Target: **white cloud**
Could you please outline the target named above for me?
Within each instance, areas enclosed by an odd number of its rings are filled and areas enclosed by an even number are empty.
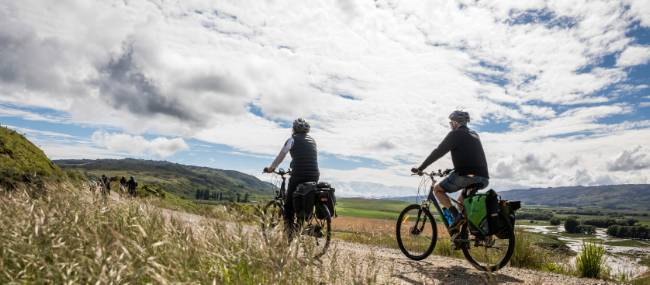
[[[634,41],[626,33],[636,20],[645,26],[647,1],[610,2],[600,1],[493,1],[436,3],[424,1],[391,2],[332,1],[317,6],[310,2],[208,1],[186,1],[174,4],[137,1],[75,2],[26,0],[0,3],[0,102],[52,108],[68,114],[70,122],[122,131],[126,134],[97,132],[92,137],[97,144],[119,153],[167,156],[187,148],[184,137],[233,146],[237,151],[274,156],[290,132],[282,124],[300,115],[311,121],[319,149],[340,157],[362,157],[383,162],[385,169],[363,168],[347,171],[329,169],[322,173],[340,181],[378,183],[389,185],[415,185],[407,172],[411,165],[420,162],[447,132],[446,118],[451,109],[462,108],[471,112],[474,125],[496,120],[511,126],[512,130],[499,134],[481,133],[495,177],[493,185],[560,185],[582,181],[599,181],[608,170],[597,162],[624,142],[621,136],[634,133],[647,140],[648,124],[639,121],[610,125],[601,122],[611,116],[636,112],[635,106],[608,103],[610,98],[597,92],[621,83],[627,76],[626,66],[643,63],[647,48],[630,44]],[[648,176],[637,172],[632,175],[612,174],[612,181],[644,181]],[[615,68],[594,68],[607,56],[621,53]],[[43,120],[50,118],[3,108],[0,114]],[[548,168],[547,163],[560,169],[536,174],[535,167]],[[581,169],[565,164],[579,156]],[[148,140],[139,135],[147,133],[165,137]],[[445,158],[437,165],[450,166],[449,158]],[[519,21],[530,15],[533,21]]]
[[[92,141],[96,144],[116,152],[120,152],[137,155],[153,155],[161,157],[167,157],[177,152],[189,149],[189,147],[182,138],[176,138],[170,139],[162,137],[159,137],[149,140],[141,136],[136,136],[120,133],[109,133],[101,131],[98,131],[92,134]]]
[[[628,46],[620,55],[617,61],[617,65],[624,67],[633,66],[647,63],[650,59],[650,47],[644,46]]]
[[[636,19],[639,20],[640,24],[645,27],[650,27],[650,2],[643,0],[626,0],[625,2],[630,5],[629,13]]]
[[[623,171],[638,170],[650,168],[650,154],[647,150],[640,146],[636,146],[638,147],[631,149],[622,151],[618,157],[609,163],[608,169],[614,171]]]

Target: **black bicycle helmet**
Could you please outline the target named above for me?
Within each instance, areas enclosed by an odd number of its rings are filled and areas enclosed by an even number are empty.
[[[301,118],[297,118],[299,119],[294,120],[293,125],[293,131],[297,133],[308,133],[310,130],[310,126],[308,122]]]
[[[449,115],[449,119],[453,121],[455,121],[463,125],[467,124],[470,120],[470,118],[469,113],[463,111],[457,110],[456,110]]]

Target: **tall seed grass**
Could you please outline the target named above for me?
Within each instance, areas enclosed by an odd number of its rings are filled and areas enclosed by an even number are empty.
[[[515,249],[510,261],[510,266],[517,267],[535,269],[543,269],[548,262],[548,255],[540,248],[534,245],[533,236],[521,230],[517,230],[515,234]]]
[[[159,208],[133,200],[117,203],[106,203],[101,200],[90,202],[76,194],[63,192],[53,193],[39,199],[31,199],[27,194],[19,192],[0,193],[0,284],[15,283],[89,284],[104,283],[129,283],[134,284],[155,283],[224,284],[289,284],[346,283],[345,279],[364,280],[375,280],[372,270],[362,272],[354,276],[343,276],[343,272],[336,262],[325,263],[311,258],[309,254],[301,254],[297,243],[288,244],[283,235],[274,235],[264,241],[259,232],[246,227],[239,223],[226,223],[208,218],[199,225],[188,226],[187,222],[165,215]]]
[[[453,249],[452,241],[448,238],[439,238],[436,243],[436,245],[434,249],[433,254],[443,256],[450,257],[463,258],[462,251]]]
[[[594,242],[583,242],[583,248],[581,252],[576,259],[576,266],[577,272],[581,277],[598,278],[602,278],[607,277],[609,271],[605,264],[605,249],[602,244],[598,244]]]

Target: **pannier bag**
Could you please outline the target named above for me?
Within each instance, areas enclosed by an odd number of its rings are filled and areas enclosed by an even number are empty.
[[[317,186],[316,204],[318,205],[316,208],[316,214],[318,219],[324,219],[328,216],[325,210],[326,208],[331,218],[336,216],[335,210],[336,200],[335,194],[335,190],[329,183],[325,182],[319,182]]]
[[[499,213],[499,209],[498,196],[494,190],[490,189],[485,193],[478,193],[465,199],[463,204],[466,212],[470,231],[473,235],[480,236],[486,236],[492,234],[492,231],[497,229]]]
[[[295,213],[297,218],[305,220],[311,218],[314,208],[314,203],[316,198],[317,186],[317,182],[306,182],[301,184],[300,184],[294,192],[292,200]]]
[[[521,201],[517,201],[499,200],[499,207],[500,213],[497,225],[497,230],[493,233],[499,238],[504,239],[508,238],[515,225],[515,211],[521,208]]]

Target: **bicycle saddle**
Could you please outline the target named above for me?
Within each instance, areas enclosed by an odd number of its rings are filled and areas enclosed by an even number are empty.
[[[317,184],[317,188],[331,188],[331,185],[329,183],[325,182],[320,182]]]
[[[474,183],[465,187],[464,192],[466,197],[473,195],[480,189],[484,188],[485,187],[483,183]]]

